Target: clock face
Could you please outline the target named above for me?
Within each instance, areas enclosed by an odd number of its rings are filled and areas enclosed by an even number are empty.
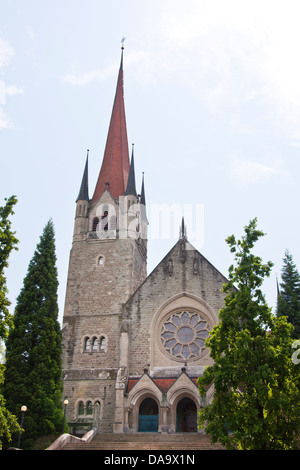
[[[181,361],[184,360],[196,359],[202,355],[206,351],[205,340],[209,335],[209,326],[207,321],[198,313],[193,311],[185,310],[171,314],[163,324],[161,331],[161,341],[165,351],[169,355],[173,358]]]

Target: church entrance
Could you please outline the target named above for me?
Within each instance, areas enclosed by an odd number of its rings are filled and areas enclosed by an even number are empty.
[[[146,398],[141,402],[139,409],[139,421],[138,432],[158,432],[158,420],[159,422],[158,406],[154,399],[150,398]]]
[[[177,432],[197,432],[197,409],[194,401],[189,398],[184,398],[180,400],[177,406],[176,420],[177,428]]]

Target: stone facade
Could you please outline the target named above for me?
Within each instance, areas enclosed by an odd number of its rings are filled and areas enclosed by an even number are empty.
[[[209,351],[205,346],[205,339],[218,320],[218,313],[224,302],[224,295],[221,290],[226,278],[182,236],[171,250],[147,278],[146,274],[146,240],[129,238],[120,240],[117,229],[115,239],[90,238],[90,231],[95,213],[92,207],[85,223],[87,231],[79,234],[75,231],[70,260],[63,331],[64,350],[64,398],[68,398],[68,422],[74,432],[89,428],[93,424],[96,404],[100,405],[99,432],[137,432],[139,428],[139,410],[142,402],[151,398],[157,405],[157,432],[176,432],[178,428],[177,418],[179,403],[187,398],[195,404],[195,413],[202,405],[196,383],[197,377],[201,376],[205,366],[211,364]],[[86,410],[91,401],[93,413],[89,416]],[[213,390],[209,390],[206,399],[210,399]],[[106,204],[110,196],[108,192],[104,197]]]
[[[69,397],[68,416],[69,422],[84,429],[91,424],[91,417],[85,411],[82,415],[78,414],[79,404],[84,402],[84,409],[88,402],[100,403],[101,428],[103,432],[112,432],[115,404],[116,384],[118,376],[120,357],[122,323],[123,317],[122,305],[132,294],[136,288],[146,277],[146,241],[139,237],[133,238],[124,233],[120,239],[120,207],[107,189],[96,204],[77,202],[73,243],[70,256],[63,326],[63,362],[64,396]],[[106,225],[95,227],[96,217]],[[131,218],[127,212],[127,226],[130,226]],[[109,213],[102,219],[104,211]]]
[[[205,406],[199,395],[196,380],[211,361],[205,341],[214,325],[218,323],[218,313],[224,302],[224,295],[221,290],[226,278],[188,242],[183,223],[178,242],[147,278],[147,223],[144,184],[140,196],[136,194],[133,153],[129,170],[128,149],[124,151],[127,142],[123,92],[123,51],[116,95],[104,158],[93,198],[88,198],[87,162],[76,206],[72,248],[70,254],[63,326],[63,399],[68,399],[67,418],[71,433],[81,434],[96,425],[100,432],[126,433],[143,431],[172,432],[197,432],[196,419],[200,407]],[[212,399],[213,387],[207,390],[206,403]]]

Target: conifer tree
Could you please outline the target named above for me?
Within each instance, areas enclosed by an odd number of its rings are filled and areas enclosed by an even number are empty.
[[[7,297],[8,291],[6,283],[5,270],[8,266],[8,261],[10,254],[13,249],[17,249],[16,244],[17,246],[18,241],[11,229],[11,222],[9,217],[14,214],[13,209],[17,201],[16,196],[12,196],[5,200],[6,202],[4,206],[0,208],[0,342],[2,347],[7,338],[9,329],[13,327],[12,316],[8,309],[10,302]],[[12,432],[17,431],[19,428],[16,418],[7,408],[2,392],[4,377],[4,366],[0,362],[0,448],[1,450],[3,437],[4,435],[6,440],[10,440]]]
[[[293,260],[292,256],[287,249],[283,260],[282,277],[282,282],[280,285],[281,288],[278,294],[277,307],[277,316],[281,316],[283,315],[288,317],[288,321],[293,325],[294,329],[292,336],[296,339],[300,339],[300,275]]]
[[[61,335],[58,320],[57,290],[58,286],[55,249],[54,223],[50,220],[46,225],[30,263],[21,291],[18,297],[14,315],[14,329],[10,331],[7,346],[5,382],[5,395],[9,409],[18,415],[21,406],[26,404],[27,408],[24,424],[25,431],[22,440],[23,448],[30,448],[37,438],[53,433],[60,432],[63,418],[61,402],[62,387],[61,368]]]
[[[200,394],[205,399],[207,388],[214,387],[213,402],[200,411],[200,424],[211,437],[213,441],[219,441],[228,448],[267,450],[286,450],[296,448],[300,430],[299,371],[300,365],[291,359],[293,354],[291,331],[292,327],[284,316],[276,317],[266,303],[261,287],[264,279],[271,272],[272,262],[263,263],[261,258],[252,253],[253,246],[264,234],[257,229],[257,220],[253,219],[245,229],[245,234],[239,241],[232,235],[226,240],[235,256],[235,264],[229,268],[229,280],[222,288],[227,294],[224,307],[219,312],[220,323],[214,327],[209,338],[206,342],[214,363],[205,370],[203,376],[198,379]]]

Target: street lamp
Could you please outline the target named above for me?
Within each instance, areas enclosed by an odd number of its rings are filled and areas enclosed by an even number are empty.
[[[66,408],[68,404],[69,403],[67,399],[65,399],[64,402],[64,411],[63,426],[62,433],[64,433],[65,427],[66,412]]]
[[[27,410],[27,408],[24,404],[21,408],[22,415],[21,416],[21,422],[20,426],[21,428],[19,432],[17,448],[20,448],[21,436],[22,429],[24,418],[24,414]]]

